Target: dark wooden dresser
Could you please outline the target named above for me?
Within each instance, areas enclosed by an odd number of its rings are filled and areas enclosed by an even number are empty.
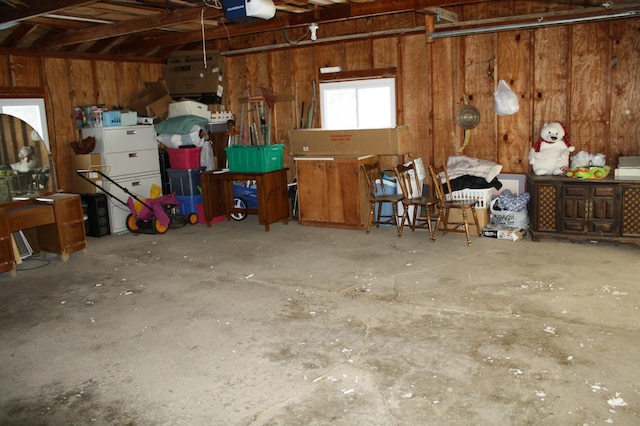
[[[612,175],[602,179],[580,179],[551,176],[537,176],[530,174],[527,178],[527,189],[531,196],[529,211],[532,239],[537,242],[542,238],[556,238],[580,241],[605,241],[636,244],[640,248],[640,180],[615,180]]]

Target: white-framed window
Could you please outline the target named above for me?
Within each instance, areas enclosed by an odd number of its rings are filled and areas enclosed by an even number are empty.
[[[321,106],[322,128],[334,130],[377,128],[388,128],[396,126],[396,109],[395,78],[377,78],[360,80],[319,83]]]
[[[8,114],[17,117],[31,125],[41,138],[45,144],[48,151],[51,151],[49,141],[45,106],[43,98],[0,98],[0,113]]]

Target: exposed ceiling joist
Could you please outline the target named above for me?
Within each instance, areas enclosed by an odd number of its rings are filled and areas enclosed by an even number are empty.
[[[45,48],[55,46],[63,46],[131,34],[133,34],[165,26],[170,26],[187,22],[198,21],[202,18],[207,19],[214,18],[218,18],[222,16],[222,11],[211,8],[190,8],[188,9],[183,9],[172,12],[168,11],[157,13],[152,16],[132,19],[115,24],[88,28],[80,30],[70,30],[58,36],[54,36],[46,40],[42,43],[41,47]]]
[[[218,1],[209,0],[0,0],[0,47],[7,50],[92,53],[154,59],[165,59],[171,51],[199,48],[206,41],[215,41],[216,48],[230,48],[233,43],[239,48],[266,48],[293,34],[303,35],[311,23],[318,24],[322,30],[317,42],[321,43],[331,38],[367,36],[374,33],[385,34],[389,31],[414,31],[422,25],[428,34],[444,30],[444,25],[463,27],[474,26],[474,21],[495,18],[517,26],[524,14],[531,14],[536,19],[549,19],[551,13],[605,13],[612,8],[636,7],[640,0],[528,0],[524,1],[456,0],[273,0],[277,10],[275,19],[227,19]]]
[[[49,0],[47,1],[31,1],[28,3],[28,7],[16,7],[13,12],[4,12],[0,19],[0,23],[5,23],[16,22],[50,13],[54,13],[65,8],[81,6],[96,3],[97,0]]]

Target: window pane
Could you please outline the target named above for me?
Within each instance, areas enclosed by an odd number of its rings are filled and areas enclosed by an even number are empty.
[[[358,106],[359,128],[385,128],[392,127],[391,121],[391,117],[396,115],[390,110],[391,106],[389,102],[390,96],[390,91],[389,87],[377,87],[372,88],[366,88],[358,90]]]
[[[395,78],[376,79],[325,83],[320,83],[321,101],[322,128],[337,130],[343,129],[380,128],[394,127],[396,123],[395,90]]]
[[[351,88],[327,90],[324,94],[324,113],[326,117],[324,120],[325,128],[334,129],[348,129],[357,128],[357,111],[356,90]]]

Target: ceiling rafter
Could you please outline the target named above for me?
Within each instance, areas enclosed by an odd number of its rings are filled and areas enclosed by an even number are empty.
[[[429,33],[445,24],[441,21],[456,21],[451,17],[460,16],[459,26],[473,25],[474,17],[502,19],[516,25],[525,12],[546,20],[555,12],[581,13],[591,6],[602,9],[605,14],[606,4],[614,3],[616,8],[627,6],[636,8],[640,0],[616,0],[612,2],[601,0],[530,0],[519,2],[504,0],[499,2],[487,0],[273,0],[277,10],[275,18],[267,21],[254,18],[227,20],[223,10],[205,6],[202,0],[0,0],[0,47],[28,52],[61,52],[94,53],[161,60],[175,50],[193,49],[203,43],[202,24],[204,24],[205,40],[229,40],[229,47],[238,39],[238,45],[260,49],[260,42],[269,43],[280,38],[277,34],[282,30],[302,34],[311,23],[331,25],[331,33],[342,37],[367,36],[363,31],[386,31],[414,29],[419,27],[430,28]]]
[[[27,5],[27,7],[16,7],[11,11],[3,13],[0,19],[0,23],[5,23],[16,22],[46,14],[53,13],[69,7],[74,7],[92,4],[97,2],[97,0],[50,0],[46,1],[38,0],[30,0],[29,2],[23,1],[22,3]]]
[[[183,9],[172,12],[168,11],[157,13],[152,16],[147,16],[140,18],[134,18],[118,23],[87,28],[79,30],[70,30],[57,36],[54,36],[43,42],[41,47],[45,48],[55,46],[61,46],[80,43],[114,37],[141,32],[154,29],[159,27],[175,25],[200,19],[203,15],[205,19],[217,18],[222,16],[222,12],[216,9],[208,8],[191,8],[187,9]]]

